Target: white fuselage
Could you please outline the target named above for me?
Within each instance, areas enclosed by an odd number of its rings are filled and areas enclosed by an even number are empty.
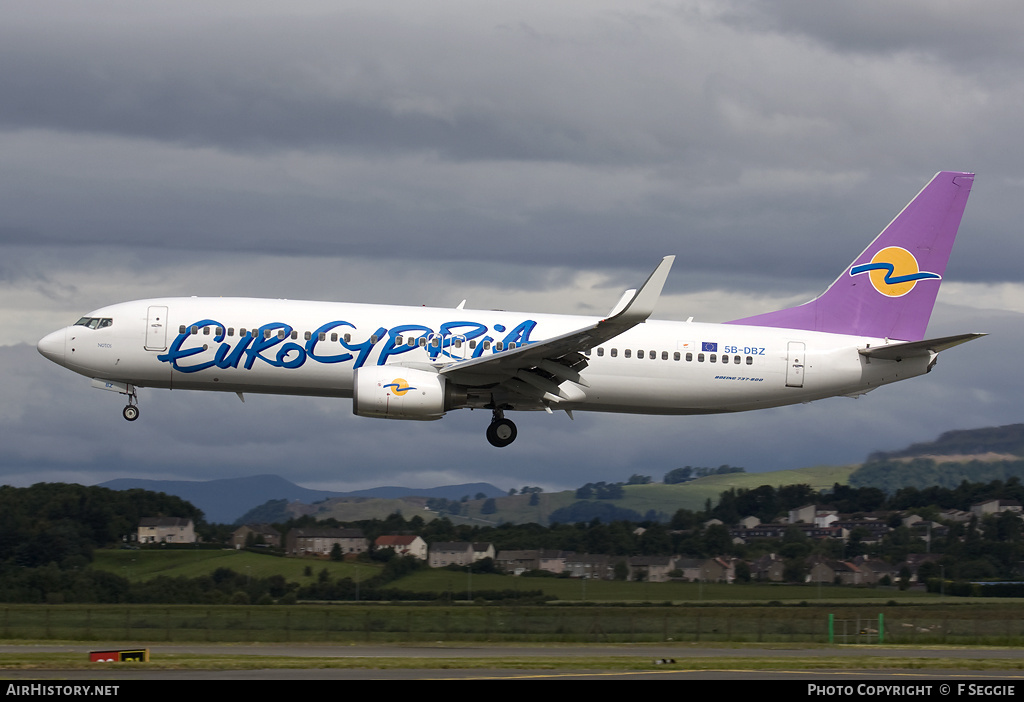
[[[595,318],[513,312],[239,298],[166,298],[121,303],[97,310],[84,319],[110,320],[101,324],[71,326],[48,335],[38,346],[45,356],[86,377],[141,387],[343,397],[352,397],[354,369],[371,366],[430,368],[457,360],[494,354],[513,345],[536,343],[594,323]],[[563,383],[567,396],[554,409],[657,414],[689,414],[743,411],[804,402],[832,396],[862,394],[877,386],[926,373],[934,355],[897,361],[865,358],[858,350],[887,344],[887,340],[778,328],[649,320],[590,350],[581,376],[585,384]],[[491,400],[477,393],[464,400],[460,407],[486,407]],[[544,409],[539,403],[524,402],[509,409]]]

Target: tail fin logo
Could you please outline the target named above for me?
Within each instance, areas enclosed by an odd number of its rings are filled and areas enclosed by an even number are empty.
[[[403,396],[408,392],[417,389],[408,385],[406,380],[402,378],[395,378],[392,382],[383,386],[386,389],[391,389],[396,396]]]
[[[878,251],[869,263],[854,266],[849,270],[850,277],[867,273],[872,286],[881,294],[890,297],[900,297],[909,293],[914,289],[918,281],[928,279],[942,279],[939,274],[920,270],[917,259],[908,251],[900,247],[892,246]]]

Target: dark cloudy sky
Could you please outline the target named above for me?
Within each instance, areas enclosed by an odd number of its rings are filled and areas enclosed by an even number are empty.
[[[200,479],[276,473],[306,486],[336,489],[488,480],[503,488],[537,485],[553,489],[694,465],[738,464],[752,471],[860,461],[870,452],[932,438],[946,430],[1024,421],[1022,375],[1014,360],[1024,345],[1023,237],[1024,5],[1006,0],[977,4],[948,0],[614,2],[599,0],[540,2],[29,2],[10,0],[0,10],[0,479],[19,486],[46,479],[93,483],[117,477]],[[141,420],[130,425],[119,416],[124,399],[46,361],[34,351],[37,339],[97,307],[123,300],[166,295],[238,295],[453,306],[603,314],[667,253],[679,257],[655,317],[724,321],[805,301],[820,292],[938,170],[971,170],[978,174],[929,333],[990,332],[990,337],[944,353],[934,373],[868,395],[750,414],[686,418],[520,413],[518,442],[499,452],[484,441],[489,413],[461,411],[432,424],[354,418],[349,401],[194,393],[143,390]]]

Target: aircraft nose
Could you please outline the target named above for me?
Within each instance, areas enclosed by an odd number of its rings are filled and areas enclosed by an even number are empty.
[[[47,335],[38,342],[37,349],[41,355],[54,362],[60,365],[64,365],[65,353],[65,348],[66,330],[62,329]]]

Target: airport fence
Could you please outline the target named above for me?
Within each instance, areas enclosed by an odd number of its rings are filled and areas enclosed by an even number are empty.
[[[316,642],[320,643],[458,641],[601,643],[643,643],[647,642],[828,643],[830,639],[829,619],[864,621],[858,642],[894,644],[972,644],[1024,646],[1024,621],[1018,608],[907,607],[891,609],[884,614],[884,636],[877,636],[878,614],[864,609],[853,611],[821,607],[552,606],[507,606],[305,605],[282,606],[214,605],[8,605],[0,607],[0,638],[11,640],[73,640],[163,642]]]

